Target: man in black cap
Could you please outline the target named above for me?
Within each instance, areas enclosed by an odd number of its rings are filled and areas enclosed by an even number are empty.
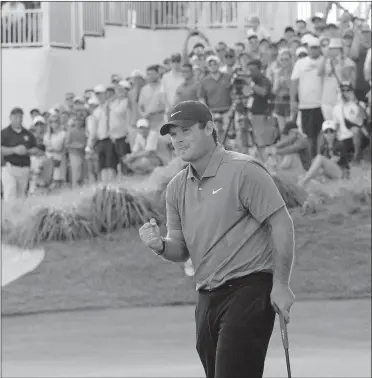
[[[17,107],[10,112],[10,125],[1,131],[1,136],[2,156],[5,164],[2,168],[2,182],[4,193],[4,201],[8,200],[12,198],[22,197],[26,195],[30,176],[30,165],[31,167],[30,155],[39,153],[36,140],[33,134],[22,126],[24,112],[21,108]]]
[[[166,195],[167,237],[163,238],[154,218],[138,230],[143,243],[155,253],[172,262],[185,262],[190,256],[195,270],[194,278],[198,295],[196,313],[197,342],[196,347],[207,377],[236,378],[246,376],[253,378],[262,377],[267,350],[275,319],[275,311],[283,314],[287,323],[294,296],[289,286],[294,254],[294,237],[293,224],[282,197],[269,173],[261,164],[249,156],[225,150],[217,141],[217,136],[210,110],[202,103],[194,101],[185,101],[171,109],[169,121],[160,128],[161,135],[170,135],[173,145],[188,166],[174,177],[168,185]]]

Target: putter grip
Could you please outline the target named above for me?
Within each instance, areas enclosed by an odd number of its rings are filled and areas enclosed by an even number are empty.
[[[287,330],[287,326],[285,322],[284,318],[282,314],[279,314],[280,325],[282,340],[284,349],[289,349],[288,337]]]

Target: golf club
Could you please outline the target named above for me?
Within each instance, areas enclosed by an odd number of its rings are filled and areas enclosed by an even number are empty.
[[[283,315],[279,312],[280,327],[283,346],[285,353],[288,378],[291,378],[291,369],[289,355],[289,346],[287,328]]]

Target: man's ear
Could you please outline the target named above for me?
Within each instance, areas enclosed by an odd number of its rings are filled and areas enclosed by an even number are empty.
[[[214,123],[212,121],[208,121],[204,130],[205,130],[206,135],[211,135],[214,129]]]

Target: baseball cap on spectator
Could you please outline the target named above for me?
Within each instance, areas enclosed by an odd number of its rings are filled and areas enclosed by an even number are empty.
[[[98,85],[93,88],[95,89],[93,89],[95,93],[102,93],[106,92],[106,87],[103,85]]]
[[[206,60],[207,65],[208,64],[212,61],[216,62],[218,64],[220,63],[220,59],[215,55],[213,55],[209,56]]]
[[[342,40],[339,38],[331,38],[330,41],[329,45],[329,49],[333,48],[342,49],[343,47]]]
[[[73,99],[73,103],[83,103],[81,104],[85,103],[85,102],[84,98],[77,96]]]
[[[45,118],[40,115],[38,116],[37,116],[33,119],[32,124],[34,126],[39,123],[45,124],[46,123]]]
[[[180,63],[182,59],[182,58],[181,54],[177,53],[173,53],[175,54],[172,54],[170,58],[171,62]]]
[[[337,129],[337,127],[334,121],[331,120],[327,120],[323,122],[322,127],[322,131],[325,132],[325,131],[330,129],[334,131],[338,130]]]
[[[200,48],[198,47],[205,48],[204,44],[203,44],[199,42],[197,43],[193,46],[193,49]]]
[[[121,76],[120,76],[117,74],[112,74],[111,77],[111,83],[117,84],[115,83],[117,83],[121,80],[122,80]]]
[[[134,70],[131,74],[132,79],[133,78],[136,77],[143,77],[143,76],[140,70],[138,69]]]
[[[303,35],[303,37],[301,39],[301,43],[304,45],[308,44],[310,40],[314,38],[315,37],[311,34],[310,33]]]
[[[23,109],[19,107],[16,107],[12,109],[10,113],[10,115],[14,115],[19,114],[23,115],[24,113]]]
[[[250,31],[249,33],[248,31],[247,38],[249,40],[250,40],[254,38],[257,38],[258,40],[258,34],[256,32],[252,31]]]
[[[185,101],[178,104],[171,110],[170,115],[168,122],[161,127],[160,132],[161,135],[164,136],[168,134],[171,127],[178,126],[184,128],[188,128],[199,122],[206,123],[213,120],[212,114],[206,105],[200,102],[196,101]]]
[[[150,126],[149,122],[148,120],[143,118],[144,119],[139,119],[136,124],[136,127],[139,128],[149,128]]]
[[[213,49],[212,48],[208,48],[207,50],[206,48],[205,54],[206,56],[210,56],[215,54]]]
[[[124,88],[129,89],[131,88],[131,85],[129,81],[125,80],[121,80],[118,84],[119,86]]]
[[[301,56],[299,55],[304,54],[308,55],[308,51],[305,47],[301,46],[296,49],[296,54],[295,52],[296,57]]]
[[[324,18],[324,17],[323,13],[318,12],[311,18],[311,22],[313,23],[317,20],[323,20]]]
[[[291,54],[289,49],[287,48],[281,48],[280,50],[279,48],[278,55],[279,56],[281,56],[283,54]]]
[[[226,57],[234,57],[236,56],[235,51],[234,49],[229,48],[226,52]]]
[[[289,43],[297,42],[301,43],[301,38],[298,36],[293,36],[289,41]]]
[[[334,23],[329,23],[326,25],[326,28],[327,30],[332,29],[336,29],[334,30],[338,29],[338,26]]]
[[[289,131],[294,129],[298,129],[298,127],[296,123],[297,122],[291,121],[287,121],[283,129],[283,132],[281,132],[285,135],[288,135]]]
[[[40,110],[36,108],[34,108],[30,110],[30,114],[37,113],[37,114],[41,114]]]
[[[309,40],[308,45],[310,48],[313,47],[320,47],[320,40],[318,38],[314,37],[311,37],[313,38]]]

